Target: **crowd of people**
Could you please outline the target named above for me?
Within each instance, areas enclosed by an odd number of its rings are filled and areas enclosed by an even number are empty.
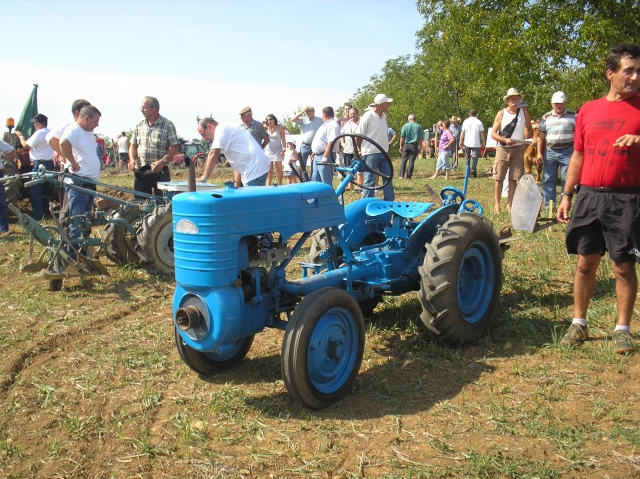
[[[613,46],[605,63],[609,89],[606,97],[584,104],[578,113],[567,109],[567,96],[560,90],[551,95],[551,110],[539,119],[536,162],[543,166],[542,188],[545,207],[556,204],[558,170],[561,176],[561,199],[557,209],[557,220],[567,225],[567,252],[579,255],[574,284],[574,319],[561,343],[572,345],[581,344],[587,339],[587,308],[595,286],[595,275],[602,256],[608,252],[616,282],[618,319],[613,336],[617,353],[633,352],[630,323],[637,292],[636,262],[640,262],[640,45],[624,43]],[[382,190],[383,200],[392,201],[395,197],[390,168],[384,157],[398,136],[388,125],[386,114],[393,100],[379,93],[363,114],[347,102],[338,120],[331,106],[324,107],[319,118],[313,106],[307,106],[291,119],[301,128],[300,145],[296,145],[273,114],[267,115],[264,124],[254,119],[250,106],[239,110],[241,124],[219,123],[210,117],[200,120],[196,129],[211,145],[200,181],[207,182],[222,153],[234,170],[234,185],[250,187],[272,184],[274,172],[277,184],[296,182],[297,171],[303,179],[332,184],[335,164],[350,166],[356,154],[372,169],[389,178]],[[86,100],[76,100],[70,108],[74,119],[49,130],[47,117],[41,113],[32,119],[36,132],[27,140],[19,131],[15,132],[23,148],[28,152],[34,169],[53,169],[56,154],[76,176],[97,181],[101,164],[93,131],[98,125],[102,113]],[[170,180],[169,163],[179,150],[179,141],[173,123],[159,114],[159,100],[150,96],[143,99],[140,109],[143,119],[135,126],[129,139],[124,132],[117,138],[118,166],[125,164],[134,175],[134,191],[159,195],[158,182]],[[505,179],[508,185],[507,208],[510,212],[517,184],[524,173],[524,151],[534,142],[531,116],[520,92],[511,87],[503,98],[506,106],[495,115],[489,137],[498,144],[491,176],[495,182],[494,213],[501,214],[501,198]],[[443,171],[448,180],[450,171],[457,168],[460,147],[471,177],[476,178],[480,151],[489,138],[474,108],[460,126],[457,115],[434,125],[437,160],[434,179]],[[402,155],[398,178],[411,180],[419,149],[428,149],[423,128],[411,113],[399,133],[399,149]],[[92,208],[93,196],[68,188],[66,198],[69,215],[80,215]],[[33,217],[41,220],[48,212],[48,205],[43,201],[45,185],[30,188]],[[372,197],[379,176],[369,171],[355,178],[363,198]],[[7,234],[9,226],[4,187],[0,185],[0,234]],[[0,141],[0,152],[7,160],[15,156],[15,148]],[[356,136],[334,141],[342,133],[364,135],[372,141]],[[75,183],[91,190],[96,187],[81,180]],[[72,238],[82,233],[71,230]]]

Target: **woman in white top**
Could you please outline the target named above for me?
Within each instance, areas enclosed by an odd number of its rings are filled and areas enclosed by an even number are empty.
[[[282,163],[284,156],[284,150],[286,149],[285,130],[283,126],[279,124],[275,116],[269,113],[266,118],[267,125],[266,129],[270,139],[269,143],[265,147],[264,152],[271,161],[271,166],[268,175],[266,184],[271,187],[272,183],[272,180],[274,165],[275,164],[277,179],[277,184],[281,186],[283,179],[283,170]]]

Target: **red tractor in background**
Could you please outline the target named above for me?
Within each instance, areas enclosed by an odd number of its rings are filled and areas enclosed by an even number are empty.
[[[181,169],[186,168],[185,158],[188,157],[193,161],[197,168],[203,167],[206,160],[207,155],[204,144],[196,141],[186,142],[180,144],[180,152],[173,157],[170,163],[171,168],[179,168]]]

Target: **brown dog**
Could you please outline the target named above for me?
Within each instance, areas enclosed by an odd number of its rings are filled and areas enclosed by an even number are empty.
[[[533,143],[526,148],[524,155],[524,161],[525,171],[527,174],[531,174],[534,166],[536,167],[536,181],[538,185],[540,185],[542,176],[543,165],[539,165],[536,163],[537,157],[537,139],[538,135],[539,121],[534,121],[536,122],[532,122],[533,134]]]

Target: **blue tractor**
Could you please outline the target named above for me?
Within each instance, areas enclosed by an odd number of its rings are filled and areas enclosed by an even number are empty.
[[[370,171],[383,177],[379,190],[391,179],[357,158],[349,168],[335,167],[344,177],[337,189],[317,181],[277,187],[234,188],[229,182],[223,189],[179,194],[173,200],[173,233],[176,286],[173,303],[176,345],[181,358],[193,370],[203,376],[214,375],[239,363],[249,351],[255,335],[268,327],[285,330],[281,354],[282,375],[289,394],[310,408],[321,409],[344,398],[350,391],[361,365],[365,342],[364,316],[369,317],[385,295],[400,295],[415,290],[422,306],[421,318],[432,338],[452,346],[473,342],[487,331],[495,313],[502,284],[503,246],[490,221],[482,215],[482,207],[456,188],[448,187],[441,191],[442,204],[414,202],[391,202],[369,197],[343,206],[343,192],[359,171]],[[291,269],[302,272],[290,279]]]

